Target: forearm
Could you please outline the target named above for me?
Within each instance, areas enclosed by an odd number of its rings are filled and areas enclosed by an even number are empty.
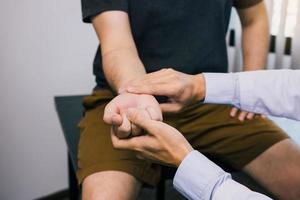
[[[110,12],[105,12],[97,16],[92,20],[94,28],[98,36],[101,48],[103,70],[106,78],[111,87],[117,92],[119,93],[126,83],[135,78],[146,73],[143,65],[138,55],[137,49],[132,35],[131,30],[128,14],[124,12],[118,11],[108,11]]]
[[[223,199],[221,200],[248,199],[254,199],[269,200],[270,198],[258,193],[254,192],[250,190],[246,187],[232,180],[230,174],[227,173],[203,155],[197,151],[192,151],[186,156],[179,166],[175,175],[173,182],[175,189],[189,199],[203,199],[216,200]]]
[[[243,70],[246,71],[264,69],[266,62],[268,53],[269,39],[269,27],[266,9],[263,3],[257,5],[244,10],[239,10],[238,12],[241,20],[242,28],[242,38],[243,60]]]
[[[242,42],[243,48],[243,70],[246,71],[257,70],[264,69],[265,68],[268,51],[268,41],[269,41],[267,25],[263,22],[259,22],[258,24],[251,25],[243,30]]]
[[[122,48],[115,50],[102,55],[103,63],[103,69],[107,80],[110,85],[116,92],[120,93],[123,87],[124,89],[126,85],[129,81],[130,81],[146,73],[145,70],[143,63],[142,63],[134,49],[126,48]]]
[[[215,73],[204,73],[205,80],[206,84],[205,103],[227,104],[231,104],[246,111],[275,116],[288,118],[298,120],[300,120],[300,108],[299,103],[300,96],[298,87],[300,84],[300,70],[267,70],[269,71],[262,70],[264,71],[232,73],[227,74]]]

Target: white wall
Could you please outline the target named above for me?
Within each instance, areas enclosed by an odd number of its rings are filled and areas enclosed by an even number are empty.
[[[80,94],[88,93],[93,86],[94,80],[92,73],[92,60],[97,44],[97,40],[91,26],[81,23],[80,1],[64,0],[28,0],[24,1],[18,0],[0,1],[0,89],[1,93],[0,106],[0,200],[24,200],[37,198],[67,187],[67,174],[66,147],[53,102],[53,97],[57,95]]]

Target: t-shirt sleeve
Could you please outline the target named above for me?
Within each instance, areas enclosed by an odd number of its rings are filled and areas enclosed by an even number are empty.
[[[234,3],[233,4],[235,8],[239,9],[243,9],[251,7],[263,1],[264,0],[234,0]]]
[[[118,10],[127,12],[128,10],[128,1],[126,0],[81,0],[82,8],[82,13],[83,21],[87,23],[90,23],[92,18],[93,17],[105,11],[114,10]]]

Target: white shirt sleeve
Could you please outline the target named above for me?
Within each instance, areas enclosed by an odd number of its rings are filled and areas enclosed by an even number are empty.
[[[263,114],[289,118],[291,119],[300,120],[300,70],[264,70],[262,71],[257,71],[233,73],[204,73],[206,88],[206,92],[205,103],[226,104],[231,104],[243,110]]]
[[[227,173],[203,155],[197,151],[191,151],[185,158],[180,165],[175,175],[173,182],[175,188],[188,199],[199,200],[248,200],[252,199],[259,200],[269,200],[270,198],[266,196],[252,191],[246,187],[238,183],[231,179],[231,175]]]

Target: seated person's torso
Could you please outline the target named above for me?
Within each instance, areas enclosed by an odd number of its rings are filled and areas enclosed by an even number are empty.
[[[232,0],[182,0],[178,1],[170,0],[128,0],[128,12],[132,33],[138,50],[139,56],[143,63],[147,72],[148,73],[159,70],[163,68],[172,68],[178,71],[190,74],[195,74],[203,72],[227,72],[227,59],[226,40],[225,38],[229,21],[232,5]],[[99,47],[94,60],[94,71],[98,88],[109,88],[102,69],[101,53]]]

